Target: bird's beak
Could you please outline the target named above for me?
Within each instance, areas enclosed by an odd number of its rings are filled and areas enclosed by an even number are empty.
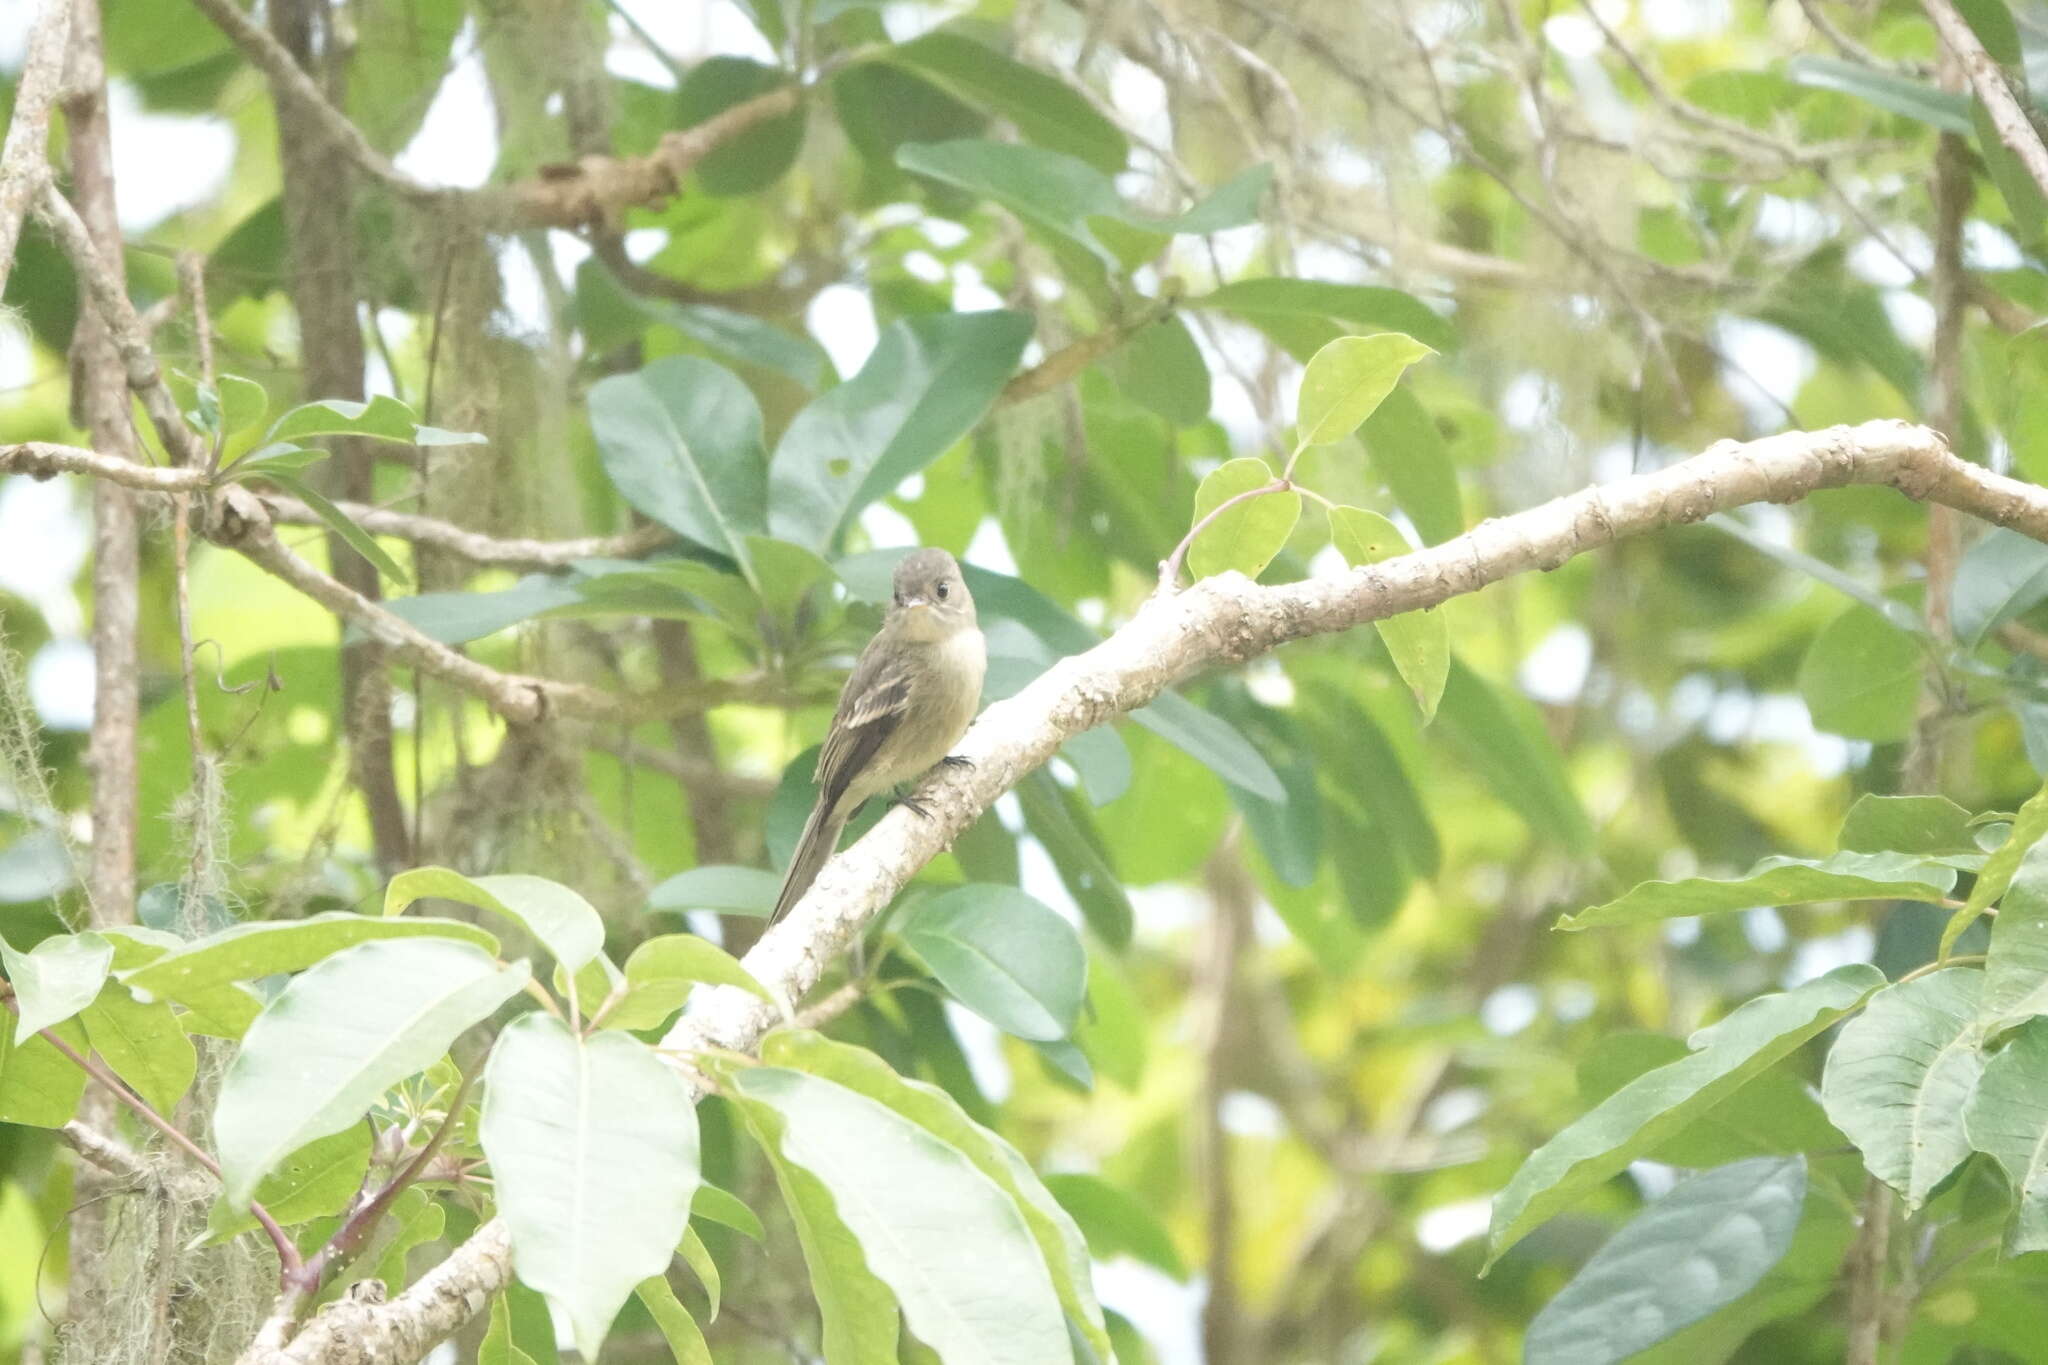
[[[914,596],[903,599],[902,605],[907,609],[923,609],[931,607],[932,603],[929,599],[921,596]]]

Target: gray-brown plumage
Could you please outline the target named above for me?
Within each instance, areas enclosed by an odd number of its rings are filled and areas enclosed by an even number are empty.
[[[816,768],[817,801],[802,831],[770,922],[777,920],[804,894],[835,849],[846,822],[869,797],[918,776],[941,760],[964,732],[977,710],[986,666],[985,646],[971,595],[951,554],[939,549],[919,549],[906,556],[895,569],[892,600],[880,630],[859,657],[843,690]]]

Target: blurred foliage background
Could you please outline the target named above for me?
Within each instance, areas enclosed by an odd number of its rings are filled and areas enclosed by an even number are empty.
[[[1039,392],[1014,391],[815,556],[787,554],[735,608],[708,579],[582,589],[567,579],[386,538],[415,581],[383,585],[398,610],[493,666],[651,695],[737,680],[711,710],[632,723],[563,717],[518,730],[442,682],[394,671],[385,740],[342,706],[338,620],[232,552],[196,548],[191,592],[204,734],[226,767],[222,808],[193,812],[162,510],[144,523],[139,884],[179,881],[199,822],[221,855],[220,916],[279,917],[369,904],[403,863],[536,872],[580,888],[607,913],[614,948],[688,922],[743,949],[759,925],[660,889],[700,865],[780,868],[845,660],[875,623],[873,550],[942,544],[988,575],[993,697],[1044,666],[1047,610],[1074,649],[1129,615],[1188,526],[1197,482],[1231,455],[1284,455],[1300,361],[1340,331],[1405,330],[1438,348],[1358,439],[1310,452],[1304,481],[1335,499],[1395,514],[1419,542],[1733,439],[1889,416],[1932,422],[1968,457],[2037,480],[2047,473],[2039,202],[1942,56],[1926,14],[1901,0],[1384,0],[985,0],[978,4],[578,0],[298,0],[328,93],[404,173],[432,185],[508,185],[592,151],[627,155],[805,72],[801,104],[705,159],[673,196],[576,229],[495,225],[406,198],[327,153],[315,198],[340,239],[364,385],[488,446],[383,448],[348,497],[505,537],[617,536],[643,525],[592,430],[592,387],[678,355],[714,359],[746,381],[773,441],[808,400],[856,372],[890,328],[1000,307],[1029,314],[1023,368],[1063,354],[1085,362]],[[1072,1047],[1035,1048],[914,987],[876,992],[833,1027],[951,1091],[1046,1170],[1084,1223],[1131,1360],[1480,1362],[1517,1359],[1523,1328],[1596,1246],[1689,1160],[1638,1163],[1478,1277],[1488,1201],[1533,1148],[1666,1045],[1748,997],[1862,959],[1898,972],[1931,955],[1938,910],[1827,905],[1561,936],[1550,921],[1649,878],[1735,872],[1768,853],[1823,854],[1860,793],[1937,790],[1972,810],[2011,809],[2038,785],[2048,745],[2029,601],[1972,609],[1970,585],[2039,569],[2028,553],[1965,528],[1963,561],[1929,552],[1929,513],[1886,489],[1850,489],[1645,538],[1446,604],[1456,659],[1439,714],[1426,726],[1372,631],[1308,642],[1183,691],[1278,778],[1276,801],[1143,725],[1125,724],[1005,800],[919,882],[1014,881],[1084,927],[1091,1010]],[[336,393],[308,383],[279,121],[264,78],[206,15],[180,0],[105,3],[125,264],[139,306],[175,295],[181,254],[201,258],[218,368],[261,383],[273,409]],[[74,888],[61,850],[88,835],[87,499],[82,485],[0,480],[0,617],[51,784],[0,809],[0,929],[17,945],[51,931]],[[0,428],[9,440],[77,440],[65,359],[78,315],[72,272],[32,224],[0,315]],[[70,1177],[45,1134],[0,1126],[0,1359],[26,1358],[60,1292]],[[2038,1358],[2039,1290],[1991,1248],[1932,1289],[1898,1342],[1903,1359]],[[1788,1362],[1843,1358],[1842,1225],[1787,1264],[1811,1290],[1744,1302],[1686,1354]],[[787,1360],[814,1341],[802,1266],[785,1226],[762,1249],[732,1238],[718,1359]],[[2020,79],[2048,63],[2048,8],[1987,0],[1964,8]],[[1268,166],[1259,208],[1168,237],[1101,215],[1173,215]],[[967,138],[1057,154],[1051,188],[1002,160],[942,165],[916,148]],[[1342,570],[1321,516],[1308,514],[1265,581]],[[742,1194],[768,1187],[720,1123],[708,1110],[706,1170]],[[347,737],[385,753],[396,825],[377,829]],[[154,336],[167,367],[198,373],[197,328],[181,305]],[[32,5],[0,16],[0,65],[18,66]],[[652,1329],[624,1321],[605,1359],[647,1359]],[[317,526],[286,528],[300,554],[328,563]]]

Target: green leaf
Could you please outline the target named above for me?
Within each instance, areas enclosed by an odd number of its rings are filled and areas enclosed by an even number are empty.
[[[0,937],[0,960],[14,993],[13,1008],[18,1016],[14,1031],[15,1042],[22,1043],[42,1030],[72,1018],[94,1002],[107,978],[113,961],[113,946],[102,934],[88,932],[47,937],[26,952],[19,952]]]
[[[1561,918],[1555,927],[1565,930],[1643,922],[1753,908],[1848,900],[1906,900],[1940,904],[1954,884],[1955,870],[1913,854],[1842,852],[1821,861],[1770,856],[1736,879],[1693,878],[1642,883],[1615,900]]]
[[[1938,956],[1945,960],[1963,931],[2005,894],[2027,853],[2048,834],[2048,785],[2044,785],[2016,813],[2005,840],[1986,860],[1963,907],[1956,911],[1945,926],[1939,943]]]
[[[1323,346],[1307,364],[1300,387],[1297,423],[1300,447],[1328,444],[1351,436],[1376,411],[1410,365],[1437,352],[1403,333],[1383,333],[1374,335],[1340,337]]]
[[[466,943],[426,938],[358,943],[313,966],[288,984],[251,1026],[224,1078],[214,1116],[215,1139],[229,1204],[244,1208],[258,1183],[289,1153],[358,1121],[388,1088],[440,1059],[457,1036],[485,1018],[525,984],[531,974],[524,962],[501,968],[489,953]]]
[[[1131,712],[1129,717],[1211,769],[1226,782],[1265,799],[1284,802],[1287,794],[1278,776],[1263,754],[1225,721],[1178,694],[1167,691],[1147,706]]]
[[[1042,768],[1027,775],[1015,788],[1027,826],[1047,852],[1061,881],[1078,906],[1089,928],[1112,947],[1123,948],[1130,940],[1134,914],[1129,900],[1085,809]]]
[[[566,575],[529,574],[506,589],[489,592],[456,591],[423,593],[385,601],[384,606],[435,640],[448,644],[461,644],[482,638],[534,617],[579,606],[588,601],[577,579]]]
[[[1123,170],[1130,151],[1123,133],[1065,80],[1022,63],[964,35],[941,30],[883,50],[879,59],[909,68],[958,100],[1009,120],[1029,142],[1076,158],[1111,176]]]
[[[1923,855],[1974,854],[1979,851],[1970,831],[1971,813],[1945,797],[1922,795],[1890,796],[1866,793],[1855,802],[1844,820],[1837,842],[1843,850],[1871,853],[1891,851]]]
[[[1666,1140],[1784,1056],[1858,1006],[1885,978],[1873,966],[1847,964],[1789,991],[1754,998],[1691,1039],[1692,1054],[1631,1081],[1531,1154],[1494,1202],[1487,1266],[1537,1225]]]
[[[712,865],[685,870],[666,879],[650,890],[647,909],[680,913],[698,910],[765,917],[772,909],[781,883],[778,875],[761,869],[726,865]]]
[[[1380,331],[1406,333],[1439,352],[1456,348],[1456,333],[1445,319],[1415,296],[1393,288],[1280,277],[1264,277],[1234,281],[1206,295],[1187,300],[1185,307],[1223,310],[1254,321],[1269,317],[1317,317]]]
[[[943,1358],[986,1365],[1038,1365],[1067,1359],[1068,1345],[1061,1305],[1043,1256],[1017,1203],[962,1152],[890,1108],[841,1085],[794,1070],[763,1066],[738,1073],[734,1083],[745,1098],[776,1111],[785,1122],[780,1147],[786,1159],[810,1172],[829,1190],[840,1217],[854,1233],[873,1273],[894,1291],[910,1329]]]
[[[253,1198],[283,1226],[289,1227],[341,1213],[361,1189],[368,1171],[372,1145],[372,1131],[369,1123],[354,1123],[334,1134],[315,1140],[287,1156],[272,1173],[257,1185]],[[208,1211],[208,1241],[220,1241],[257,1227],[257,1220],[246,1210],[236,1211],[223,1199],[217,1199]]]
[[[495,956],[499,947],[496,937],[464,921],[419,917],[391,921],[347,911],[332,911],[297,920],[254,922],[219,931],[120,975],[128,987],[185,1004],[211,988],[302,970],[348,947],[373,940],[405,938],[442,938],[472,944]]]
[[[408,1263],[411,1251],[439,1239],[446,1229],[446,1211],[425,1190],[416,1185],[405,1189],[394,1199],[385,1217],[376,1225],[366,1244],[333,1273],[323,1293],[331,1300],[346,1294],[351,1286],[363,1281],[378,1280],[387,1286],[408,1281]]]
[[[1088,992],[1083,1014],[1074,1033],[1075,1040],[1094,1067],[1126,1089],[1135,1093],[1143,1080],[1147,1057],[1148,1016],[1118,956],[1091,948],[1089,955]]]
[[[285,412],[265,435],[263,444],[297,442],[316,437],[334,435],[355,436],[407,443],[414,441],[415,415],[404,403],[386,395],[378,395],[365,402],[340,399],[324,399],[302,404]]]
[[[261,384],[235,374],[220,374],[218,384],[223,430],[229,436],[258,425],[268,413],[268,394]]]
[[[956,999],[1002,1029],[1026,1040],[1050,1041],[1070,1035],[1086,990],[1086,956],[1072,927],[1056,913],[1017,889],[993,884],[972,884],[948,889],[919,902],[898,927],[898,933]]]
[[[1957,569],[1952,592],[1952,623],[1956,639],[1966,647],[1974,649],[1991,631],[2021,615],[2048,598],[2048,545],[2013,531],[1995,528],[1970,547]]]
[[[491,1305],[488,1328],[479,1346],[477,1365],[537,1365],[533,1358],[514,1343],[508,1291],[494,1296]]]
[[[2015,236],[2022,245],[2032,248],[2039,244],[2048,216],[2048,201],[2023,161],[2004,142],[1982,100],[1971,99],[1969,109],[1975,143],[1991,179],[2010,212]]]
[[[1434,420],[1410,390],[1396,385],[1359,430],[1374,468],[1427,544],[1437,544],[1464,531],[1464,516],[1455,465]]]
[[[1212,396],[1209,368],[1185,323],[1177,317],[1169,316],[1138,331],[1107,359],[1107,367],[1126,396],[1178,427],[1191,426],[1208,418]]]
[[[1786,1255],[1799,1224],[1807,1189],[1803,1157],[1761,1157],[1726,1165],[1688,1177],[1645,1208],[1589,1259],[1531,1323],[1522,1349],[1525,1365],[1576,1365],[1626,1359],[1749,1292]]]
[[[898,1304],[890,1288],[870,1270],[860,1239],[840,1214],[835,1192],[787,1151],[789,1126],[779,1108],[749,1096],[744,1086],[736,1086],[731,1097],[771,1164],[799,1239],[822,1324],[822,1356],[833,1365],[898,1365]]]
[[[504,915],[531,933],[566,971],[574,973],[596,957],[604,944],[604,921],[586,899],[572,889],[547,879],[523,874],[500,874],[470,878],[445,867],[424,867],[394,875],[386,889],[384,916],[398,916],[416,901],[427,898],[447,899]]]
[[[0,1123],[59,1129],[77,1113],[87,1078],[85,1072],[38,1033],[16,1044],[14,1030],[0,1026]],[[81,1026],[73,1020],[55,1025],[52,1030],[83,1057],[89,1045]]]
[[[709,1305],[708,1320],[715,1321],[718,1314],[722,1290],[720,1272],[703,1240],[693,1227],[686,1226],[677,1250],[679,1254],[691,1268],[705,1291]]]
[[[1262,459],[1242,456],[1226,462],[1204,477],[1197,491],[1190,526],[1196,526],[1228,500],[1263,489],[1272,490],[1243,498],[1204,527],[1196,536],[1187,553],[1188,566],[1197,579],[1232,570],[1254,580],[1285,545],[1300,516],[1301,496],[1297,491],[1277,487],[1278,478]]]
[[[171,1114],[196,1077],[198,1055],[168,1002],[138,1000],[125,985],[111,981],[82,1013],[81,1020],[91,1045],[117,1076],[161,1114]]]
[[[767,188],[789,170],[801,150],[807,114],[801,101],[792,111],[758,123],[715,147],[694,165],[696,178],[706,193],[718,196],[740,196]],[[744,101],[791,84],[790,73],[735,55],[713,55],[695,63],[676,91],[677,126],[686,129],[705,122]]]
[[[713,1357],[699,1327],[677,1298],[665,1274],[648,1277],[635,1286],[634,1291],[653,1319],[677,1365],[713,1365]]]
[[[660,299],[635,299],[637,309],[649,319],[664,324],[731,360],[782,373],[809,391],[817,389],[832,377],[829,360],[815,341],[748,314],[710,304],[682,304]]]
[[[308,448],[285,443],[266,445],[226,465],[222,476],[237,482],[259,477],[272,478],[277,474],[294,475],[330,458],[333,452],[320,448]]]
[[[1448,680],[1451,653],[1449,623],[1441,611],[1409,611],[1374,622],[1396,668],[1418,705],[1425,724],[1434,718]],[[1333,542],[1349,564],[1357,568],[1410,553],[1412,548],[1396,526],[1379,513],[1341,505],[1328,510]]]
[[[1977,1016],[1984,974],[1973,970],[1949,969],[1893,985],[1874,994],[1862,1014],[1845,1025],[1829,1052],[1822,1083],[1822,1101],[1831,1121],[1857,1145],[1870,1172],[1903,1195],[1909,1210],[1917,1210],[1971,1149],[1963,1130],[1963,1108],[1984,1067],[1983,1030]]]
[[[1440,705],[1438,727],[1456,741],[1466,761],[1537,834],[1554,840],[1573,855],[1591,854],[1595,841],[1592,826],[1573,789],[1557,747],[1523,699],[1506,697],[1454,656]]]
[[[2048,1248],[2048,1021],[2036,1018],[2014,1032],[2006,1046],[1987,1061],[1962,1113],[1963,1123],[1970,1147],[1990,1154],[2004,1170],[2015,1204],[2004,1247],[2009,1256]]]
[[[506,1220],[518,1277],[562,1307],[584,1358],[594,1361],[613,1320],[637,1283],[664,1272],[686,1225],[699,1176],[698,1130],[692,1097],[680,1077],[643,1044],[620,1032],[602,1032],[580,1039],[550,1015],[529,1012],[503,1029],[487,1063],[480,1140],[491,1166],[500,1213]]]
[[[1969,97],[1937,89],[1931,85],[1861,63],[1801,54],[1787,63],[1786,74],[1797,84],[1811,88],[1836,91],[1854,96],[1890,113],[1903,115],[1945,132],[1970,136]]]
[[[1094,1174],[1072,1173],[1045,1176],[1046,1187],[1078,1224],[1095,1259],[1106,1261],[1126,1254],[1178,1281],[1185,1282],[1190,1274],[1167,1231],[1154,1214],[1129,1192]]]
[[[823,554],[861,510],[928,465],[980,422],[1011,375],[1033,330],[1031,316],[1014,310],[910,316],[888,325],[861,371],[800,411],[780,438],[769,471],[769,524],[774,535]]]
[[[1205,234],[1255,221],[1258,204],[1271,180],[1271,167],[1261,165],[1241,174],[1180,215],[1159,217],[1138,213],[1125,203],[1110,177],[1085,162],[1044,148],[976,139],[959,139],[946,142],[907,144],[897,149],[897,165],[1005,206],[1022,219],[1094,254],[1110,269],[1126,269],[1154,254],[1158,238],[1179,234]],[[1137,233],[1106,233],[1103,223]]]
[[[304,502],[348,545],[390,579],[402,585],[411,585],[410,575],[372,537],[323,495],[301,480],[275,467],[267,467],[261,472],[281,489]]]
[[[693,542],[728,557],[750,572],[745,536],[767,530],[768,480],[761,412],[749,388],[728,370],[696,356],[672,355],[655,360],[634,373],[610,376],[592,385],[588,400],[591,425],[608,478],[634,508]]]
[[[1092,1284],[1087,1245],[1079,1228],[1025,1160],[1007,1141],[972,1119],[948,1094],[934,1086],[902,1077],[872,1052],[832,1041],[815,1032],[800,1030],[774,1032],[764,1044],[762,1058],[768,1065],[792,1068],[840,1085],[887,1108],[962,1155],[1016,1205],[1051,1275],[1063,1309],[1105,1359],[1112,1351]]]
[[[1911,731],[1926,662],[1919,642],[1869,608],[1859,605],[1846,610],[1816,636],[1799,668],[1798,685],[1816,727],[1847,737],[1882,743],[1904,739]]]
[[[692,1203],[692,1217],[706,1219],[739,1232],[757,1242],[764,1241],[765,1232],[757,1215],[743,1202],[729,1192],[705,1182],[699,1186]]]
[[[772,1004],[777,999],[733,957],[709,941],[691,934],[672,934],[653,937],[636,946],[624,965],[628,991],[604,1020],[610,1028],[641,1029],[659,1027],[682,1006],[693,984],[700,982],[731,986],[748,991]]]
[[[1997,916],[1993,919],[1981,1006],[1982,1021],[1992,1031],[2048,1011],[2048,842],[2041,842],[2027,851],[2003,896]]]

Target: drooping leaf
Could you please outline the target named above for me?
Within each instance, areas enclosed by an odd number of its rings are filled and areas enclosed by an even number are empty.
[[[1762,1157],[1725,1165],[1687,1178],[1649,1205],[1609,1240],[1531,1322],[1523,1347],[1525,1365],[1594,1365],[1625,1360],[1747,1293],[1787,1254],[1799,1223],[1807,1188],[1803,1157]]]
[[[479,1137],[491,1165],[499,1207],[510,1231],[514,1265],[521,1280],[562,1306],[584,1358],[593,1360],[618,1311],[640,1282],[665,1270],[685,1229],[699,1176],[697,1122],[691,1097],[681,1078],[641,1042],[614,1031],[579,1038],[551,1016],[529,1012],[502,1030],[487,1066]]]
[[[883,1104],[833,1082],[794,1070],[765,1066],[744,1070],[734,1078],[741,1095],[778,1113],[784,1122],[780,1148],[786,1160],[808,1171],[829,1190],[841,1220],[852,1230],[873,1273],[895,1293],[911,1330],[944,1358],[995,1365],[1040,1365],[1067,1358],[1067,1337],[1061,1305],[1046,1262],[1017,1203],[958,1149]],[[975,1248],[973,1257],[959,1254],[966,1244]]]
[[[524,961],[501,968],[489,953],[467,943],[418,938],[358,943],[314,965],[287,985],[250,1027],[223,1081],[214,1117],[216,1147],[230,1206],[244,1208],[258,1183],[290,1152],[356,1122],[387,1089],[439,1059],[457,1036],[486,1017],[530,979]]]
[[[18,951],[0,937],[0,963],[13,990],[14,1038],[19,1044],[42,1030],[75,1017],[94,1001],[107,979],[113,960],[113,946],[104,936],[91,931],[47,937],[27,951]]]
[[[641,1281],[634,1291],[653,1319],[677,1365],[713,1365],[713,1357],[699,1327],[677,1298],[665,1275],[655,1275]]]
[[[1297,423],[1300,446],[1325,445],[1351,436],[1378,408],[1409,366],[1436,352],[1404,333],[1391,332],[1365,336],[1340,337],[1323,346],[1308,363],[1301,382]]]
[[[1186,562],[1196,579],[1231,570],[1255,579],[1282,549],[1300,517],[1301,495],[1292,489],[1278,487],[1279,479],[1264,461],[1253,456],[1231,459],[1205,476],[1197,490],[1189,526],[1201,528],[1189,548]],[[1204,527],[1203,522],[1220,508],[1226,508]]]
[[[383,915],[398,916],[418,900],[429,898],[452,900],[506,916],[531,933],[565,970],[574,973],[597,956],[604,942],[603,919],[582,895],[558,883],[527,874],[499,874],[470,878],[445,867],[424,867],[401,872],[388,882]]]
[[[1448,681],[1451,653],[1449,623],[1441,611],[1409,611],[1374,621],[1400,675],[1414,697],[1426,723],[1433,719]],[[1328,508],[1333,544],[1354,568],[1410,553],[1412,548],[1393,522],[1377,513],[1353,507],[1343,506]]]
[[[750,390],[729,370],[696,356],[672,355],[659,358],[633,373],[609,376],[592,386],[589,397],[590,424],[608,477],[631,506],[697,544],[749,568],[745,537],[768,529],[768,473],[760,410]]]
[[[304,502],[349,546],[394,582],[409,586],[412,580],[406,570],[355,521],[323,495],[306,483],[273,464],[264,467],[265,476],[284,491]]]
[[[1909,1209],[1917,1209],[1971,1150],[1963,1129],[1963,1108],[1984,1067],[1983,1030],[1977,1015],[1984,974],[1967,969],[1950,969],[1894,985],[1875,993],[1862,1013],[1846,1025],[1828,1053],[1821,1096],[1830,1120],[1856,1143],[1870,1172],[1901,1193]]]
[[[1842,966],[1793,990],[1756,997],[1692,1038],[1690,1055],[1637,1077],[1532,1153],[1494,1202],[1488,1266],[1527,1232],[1658,1145],[1807,1040],[1854,1009],[1885,981],[1876,968],[1861,963]]]
[[[1970,1148],[1991,1154],[2004,1171],[2016,1205],[2007,1232],[2006,1249],[2009,1256],[2048,1248],[2048,1020],[2033,1019],[2015,1031],[2003,1049],[1988,1059],[1961,1115]]]
[[[706,1183],[699,1186],[692,1203],[692,1217],[705,1219],[742,1233],[758,1243],[765,1239],[765,1232],[757,1215],[738,1197],[716,1186]]]
[[[705,1292],[709,1305],[708,1320],[713,1321],[717,1318],[722,1291],[722,1279],[718,1268],[702,1238],[693,1227],[686,1227],[677,1251],[698,1279]]]
[[[1113,947],[1120,948],[1129,942],[1134,914],[1121,882],[1110,864],[1107,851],[1088,823],[1087,813],[1043,769],[1027,775],[1015,788],[1029,829],[1043,845],[1068,893],[1073,897],[1090,929]]]
[[[905,943],[921,956],[948,991],[963,1004],[1005,1030],[1027,1040],[1050,1041],[1069,1036],[1086,990],[1086,956],[1072,927],[1056,913],[1016,888],[987,884],[972,884],[948,889],[919,902],[897,928]]]
[[[778,444],[769,471],[769,529],[777,536],[823,554],[860,511],[927,466],[979,422],[1009,378],[1033,330],[1030,315],[1012,310],[907,317],[887,326],[862,370],[797,413]]]
[[[161,955],[143,966],[122,973],[122,980],[131,988],[185,1003],[211,988],[302,970],[346,948],[373,940],[439,938],[473,945],[493,955],[500,949],[497,939],[477,926],[457,920],[420,917],[392,920],[336,910],[298,920],[254,922],[233,926]]]
[[[1955,870],[1915,854],[1842,852],[1822,860],[1769,857],[1737,879],[1693,878],[1642,883],[1615,900],[1561,918],[1556,927],[1571,930],[1725,912],[1758,907],[1849,900],[1909,900],[1935,904],[1945,900],[1955,880]]]

